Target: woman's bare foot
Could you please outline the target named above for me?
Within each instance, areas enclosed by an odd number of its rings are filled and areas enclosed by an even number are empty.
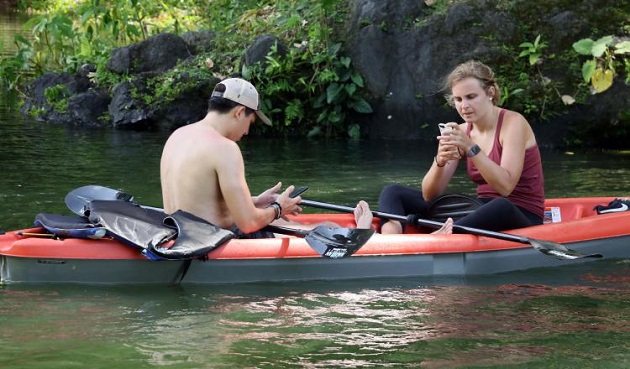
[[[439,229],[431,233],[434,234],[452,234],[453,232],[453,220],[452,218],[448,218],[444,223],[442,227]]]
[[[355,221],[357,225],[357,228],[370,229],[373,221],[373,216],[371,211],[367,202],[362,199],[356,206],[354,211]]]

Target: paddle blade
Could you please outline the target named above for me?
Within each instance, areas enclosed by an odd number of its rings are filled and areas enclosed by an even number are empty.
[[[343,228],[319,226],[307,233],[305,238],[309,245],[321,255],[332,259],[342,258],[350,256],[360,249],[372,236],[376,232],[371,229]]]
[[[582,258],[601,258],[604,257],[600,254],[591,254],[585,255],[578,252],[570,249],[560,244],[549,241],[532,239],[528,239],[529,243],[537,250],[546,255],[552,256],[558,259],[565,260],[570,260]]]
[[[74,213],[81,216],[86,216],[85,213],[91,201],[96,200],[110,200],[131,201],[133,200],[133,196],[117,190],[97,185],[87,185],[75,189],[69,192],[65,198],[65,202],[68,208]]]

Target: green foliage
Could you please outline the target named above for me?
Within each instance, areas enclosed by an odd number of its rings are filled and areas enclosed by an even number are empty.
[[[526,116],[537,116],[544,120],[558,113],[558,106],[567,104],[568,98],[560,94],[561,84],[546,76],[543,72],[543,67],[547,61],[553,59],[555,55],[545,55],[542,50],[548,45],[542,40],[542,36],[538,34],[533,42],[524,42],[519,45],[520,51],[517,58],[499,67],[499,76],[502,93],[500,105],[509,107],[511,109],[523,112]],[[504,52],[508,54],[512,52],[509,48],[504,47]]]
[[[630,83],[630,75],[628,72],[628,66],[630,63],[630,41],[624,41],[614,44],[614,38],[611,35],[602,37],[595,41],[589,38],[579,40],[573,44],[573,48],[578,54],[593,57],[585,61],[582,66],[582,76],[585,83],[590,83],[593,93],[599,93],[605,91],[612,85],[614,77],[617,73],[617,70],[622,70],[626,75],[626,83]],[[621,57],[621,61],[616,59]]]
[[[295,40],[285,53],[279,53],[277,44],[271,51],[264,62],[253,66],[240,66],[240,73],[258,87],[261,92],[263,109],[272,115],[272,120],[281,124],[274,128],[283,133],[293,132],[311,137],[323,135],[327,137],[344,135],[356,138],[360,136],[360,125],[352,120],[355,113],[363,114],[372,112],[371,106],[362,96],[364,85],[363,79],[353,68],[350,58],[342,54],[342,44],[330,42],[333,26],[326,23],[338,16],[334,7],[334,2],[320,3],[314,3],[301,7],[296,10],[282,9],[282,2],[278,2],[272,7],[257,9],[258,18],[275,19],[275,24],[285,26],[272,32],[286,40]],[[237,26],[239,32],[243,30],[253,31],[263,25],[252,21],[251,13],[245,12]]]
[[[159,76],[149,79],[145,86],[146,92],[140,93],[139,98],[143,100],[146,104],[165,104],[173,101],[197,86],[204,81],[214,78],[211,68],[207,68],[205,56],[197,56],[192,60],[181,63],[176,67]]]
[[[20,35],[14,35],[14,43],[18,46],[17,51],[13,57],[5,58],[0,58],[0,85],[10,90],[17,89],[23,78],[23,73],[28,70],[28,61],[31,56],[30,47],[30,42]],[[0,51],[2,51],[3,46],[0,41]]]
[[[2,60],[2,65],[21,63],[23,73],[30,73],[37,76],[50,71],[63,71],[74,72],[77,67],[85,63],[104,64],[113,48],[144,40],[148,37],[163,32],[178,32],[196,25],[200,18],[186,8],[195,9],[195,0],[164,0],[160,2],[132,0],[90,0],[69,3],[63,0],[51,1],[42,0],[19,4],[22,9],[27,7],[36,14],[23,26],[32,32],[32,43],[23,41],[18,44],[18,53],[12,61]],[[0,75],[3,79],[11,79],[12,74],[2,69]]]
[[[193,0],[165,0],[158,2],[131,0],[87,0],[79,2],[70,2],[63,0],[41,0],[30,2],[30,9],[38,13],[27,23],[33,33],[33,45],[22,44],[26,63],[36,76],[49,71],[73,71],[85,62],[97,65],[97,71],[90,76],[99,87],[108,88],[124,81],[133,82],[133,76],[121,76],[108,71],[105,66],[113,48],[140,41],[159,32],[177,33],[189,30],[208,29],[214,31],[216,36],[212,49],[162,75],[150,78],[141,88],[135,83],[134,97],[147,104],[165,104],[204,81],[240,74],[254,82],[263,98],[263,108],[280,124],[272,128],[280,133],[329,136],[348,135],[355,137],[360,136],[360,125],[352,120],[355,114],[372,112],[372,108],[362,96],[364,88],[363,78],[352,68],[351,60],[343,54],[334,29],[343,19],[344,2],[337,0],[326,0],[315,2],[303,0],[214,0],[206,3]],[[241,64],[245,49],[251,45],[254,35],[274,34],[289,51],[282,55],[274,48],[264,63],[247,68]]]
[[[266,63],[256,65],[250,68],[243,67],[242,75],[264,89],[263,107],[275,116],[284,116],[282,124],[286,129],[297,126],[298,131],[310,137],[319,135],[332,136],[344,132],[351,137],[358,138],[360,131],[359,125],[349,120],[351,112],[362,113],[372,113],[372,107],[359,93],[364,86],[362,77],[352,69],[350,58],[339,55],[341,44],[333,44],[322,53],[318,47],[292,48],[286,56],[279,56],[276,50],[266,57]]]
[[[53,107],[54,110],[60,113],[67,112],[68,103],[68,99],[70,95],[65,85],[60,84],[53,86],[49,87],[44,90],[44,96],[49,104]]]
[[[528,56],[530,65],[535,65],[541,61],[542,54],[541,50],[547,47],[546,43],[541,41],[541,35],[539,34],[535,39],[534,43],[526,42],[520,44],[519,47],[525,49],[518,55],[521,57]]]

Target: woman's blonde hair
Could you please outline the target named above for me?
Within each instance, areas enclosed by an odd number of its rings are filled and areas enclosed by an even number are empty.
[[[446,97],[449,104],[453,105],[452,96],[450,93],[453,85],[467,78],[472,77],[480,81],[482,87],[487,94],[489,94],[490,87],[494,89],[494,93],[492,99],[493,104],[498,106],[501,98],[501,92],[497,83],[492,69],[483,63],[474,60],[470,60],[458,65],[447,77],[443,86],[443,90],[449,92]]]

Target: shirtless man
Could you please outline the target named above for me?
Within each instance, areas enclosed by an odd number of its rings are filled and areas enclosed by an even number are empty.
[[[220,227],[231,230],[241,237],[272,237],[271,232],[260,232],[259,230],[289,214],[299,214],[302,210],[299,204],[301,197],[290,198],[290,193],[294,190],[294,186],[289,186],[284,192],[277,194],[283,184],[279,184],[252,198],[245,176],[244,160],[237,142],[248,133],[251,124],[255,123],[257,116],[264,124],[271,125],[270,121],[260,110],[258,93],[252,84],[240,78],[229,78],[217,84],[210,98],[207,115],[201,121],[178,128],[168,139],[163,150],[160,167],[161,182],[164,210],[168,215],[178,210],[184,210]],[[361,205],[355,215],[360,226],[367,228],[372,215]]]

